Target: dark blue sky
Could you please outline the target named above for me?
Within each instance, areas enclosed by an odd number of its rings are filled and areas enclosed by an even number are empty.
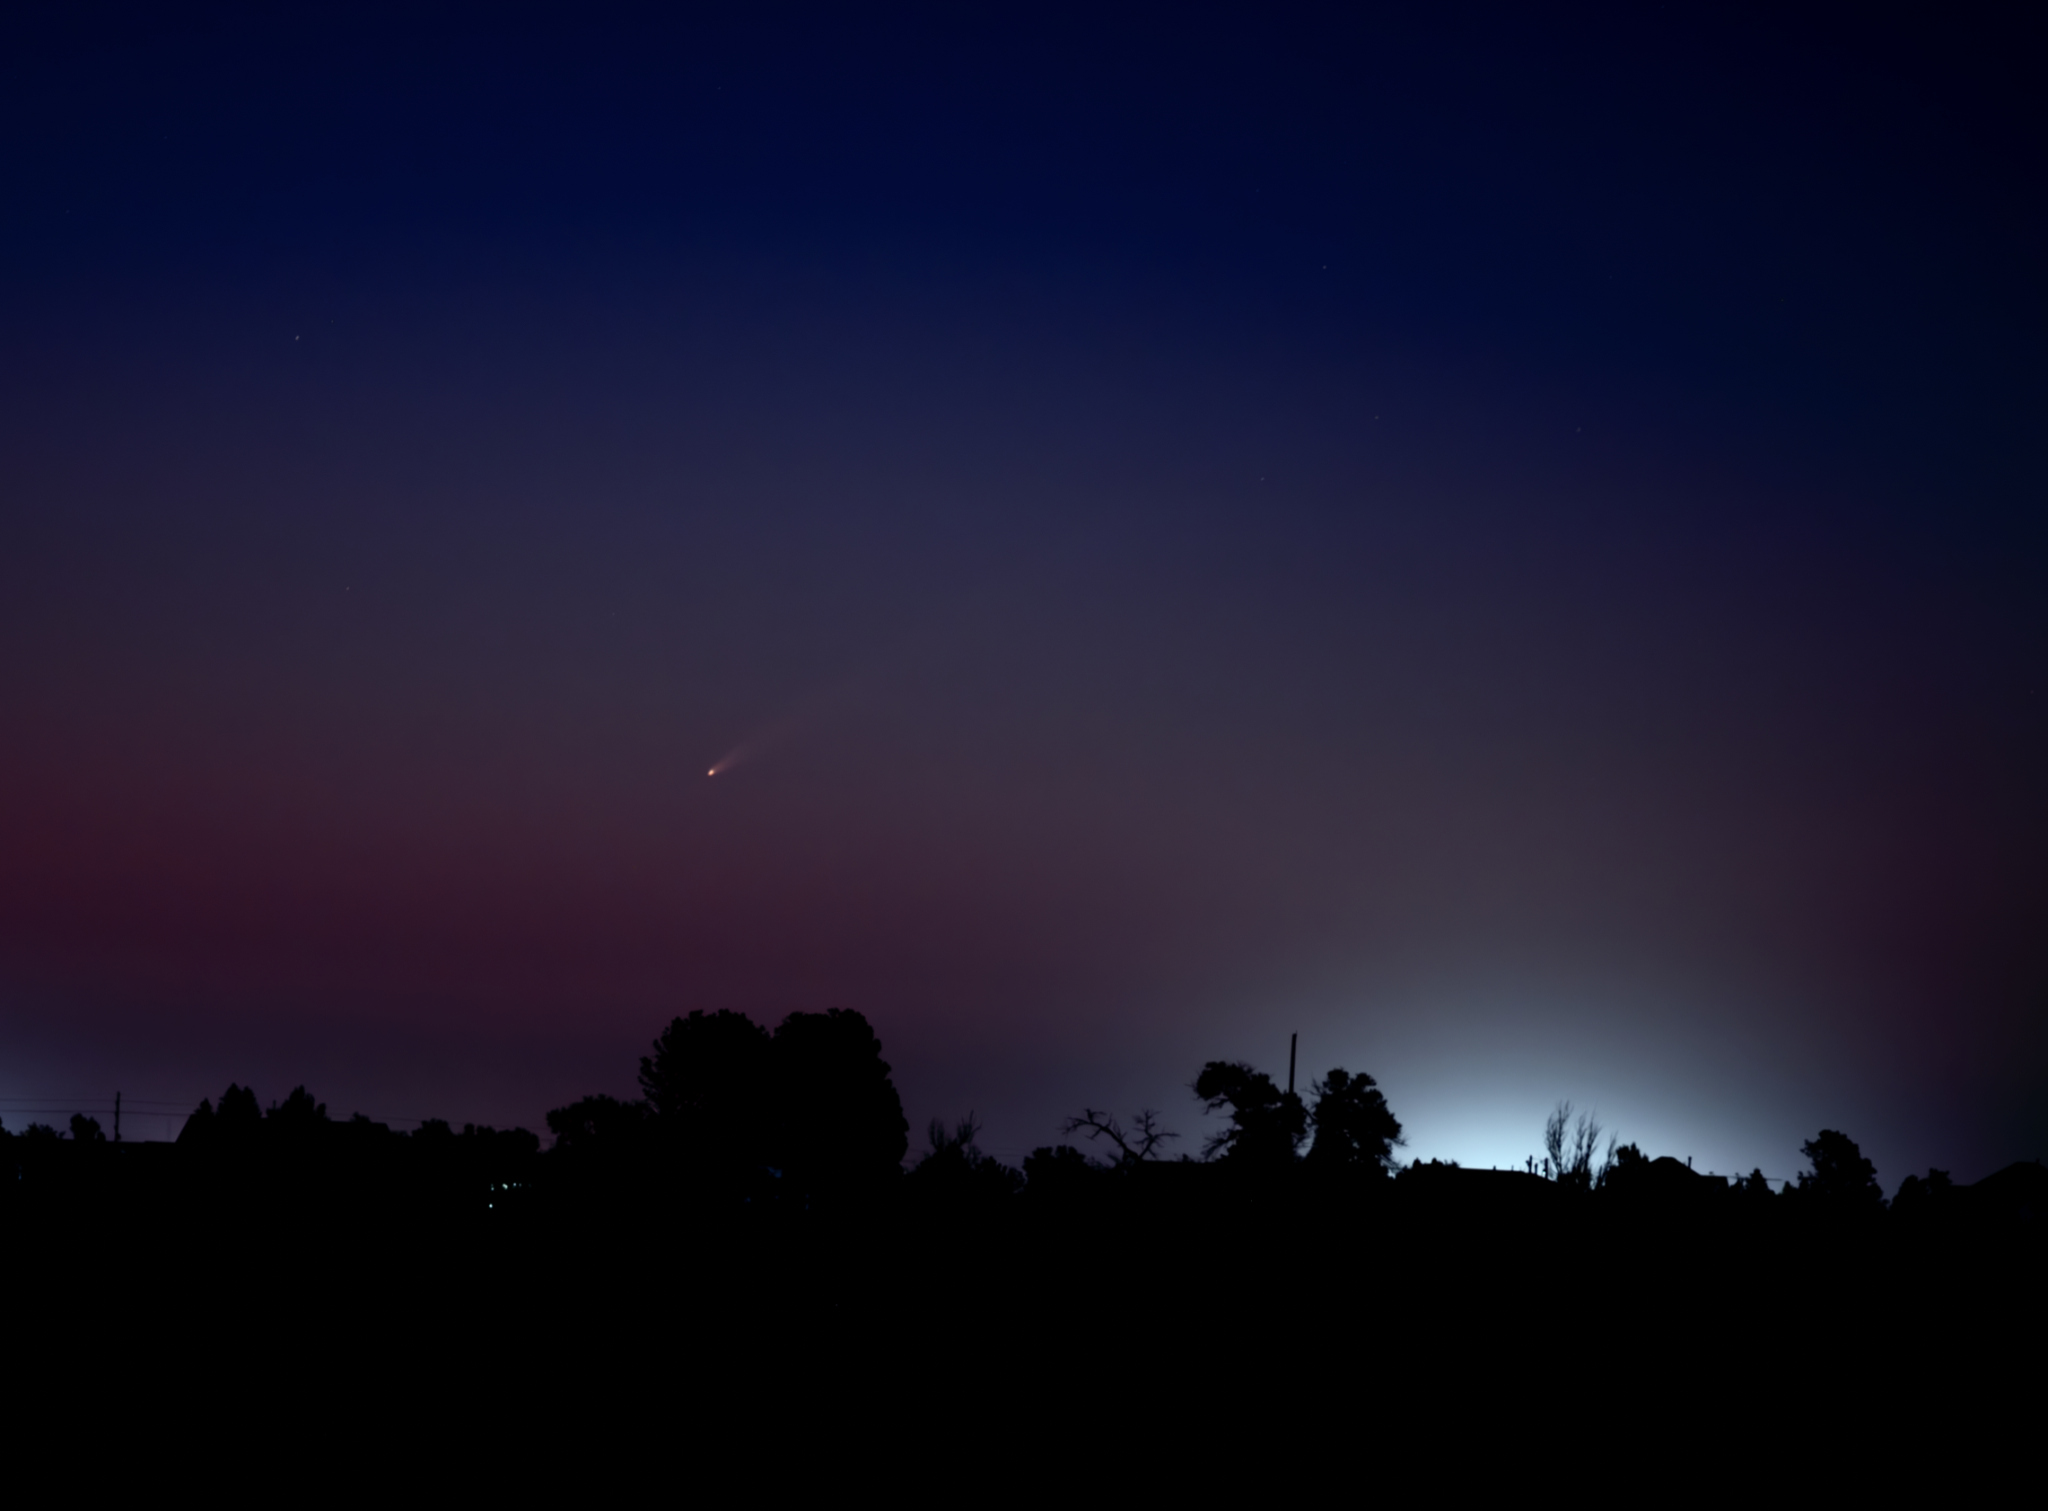
[[[858,1006],[879,1026],[914,1121],[978,1110],[991,1148],[1016,1159],[1080,1105],[1159,1105],[1193,1137],[1191,1077],[1207,1057],[1345,1065],[1378,1075],[1418,1154],[1518,1161],[1556,1097],[1574,1096],[1651,1150],[1788,1175],[1801,1139],[1841,1126],[1896,1180],[1932,1162],[1968,1179],[2043,1143],[2043,335],[2038,39],[1999,17],[1932,21],[1678,6],[1543,16],[1515,7],[1445,17],[774,12],[731,27],[530,15],[67,16],[0,60],[0,764],[0,1097],[278,1095],[303,1080],[340,1109],[526,1123],[585,1089],[629,1090],[634,1056],[672,1011]]]

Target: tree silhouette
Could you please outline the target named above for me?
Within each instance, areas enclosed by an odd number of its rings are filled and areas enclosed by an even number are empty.
[[[771,1035],[740,1012],[695,1012],[672,1020],[640,1063],[650,1148],[664,1165],[703,1192],[807,1204],[898,1177],[908,1145],[908,1126],[877,1037],[862,1013],[844,1009],[789,1014]],[[610,1135],[627,1136],[626,1106],[588,1099],[550,1115],[550,1125],[567,1151]]]
[[[1151,1109],[1141,1109],[1136,1116],[1133,1130],[1127,1135],[1117,1119],[1105,1112],[1084,1107],[1082,1115],[1066,1118],[1061,1131],[1069,1135],[1080,1131],[1092,1140],[1107,1137],[1119,1150],[1118,1166],[1126,1166],[1159,1157],[1156,1151],[1165,1140],[1179,1138],[1178,1134],[1159,1127],[1157,1114]]]
[[[1895,1216],[1909,1220],[1923,1220],[1947,1213],[1953,1207],[1956,1190],[1948,1172],[1931,1168],[1925,1178],[1909,1174],[1902,1183],[1891,1204],[1891,1210]]]
[[[1836,1130],[1824,1130],[1800,1147],[1811,1168],[1798,1176],[1797,1194],[1801,1203],[1813,1210],[1843,1216],[1870,1215],[1883,1211],[1885,1204],[1873,1164],[1861,1154],[1855,1142]]]
[[[254,1090],[231,1083],[223,1093],[215,1111],[215,1128],[225,1137],[237,1141],[255,1138],[261,1130],[262,1114]]]
[[[879,1041],[862,1013],[837,1007],[821,1013],[795,1012],[786,1017],[773,1034],[771,1059],[775,1090],[768,1156],[794,1190],[811,1199],[896,1177],[908,1147],[908,1125]]]
[[[1395,1163],[1393,1149],[1403,1143],[1401,1128],[1372,1077],[1337,1068],[1311,1086],[1316,1101],[1308,1118],[1315,1132],[1305,1163],[1318,1169],[1365,1168],[1384,1175]]]
[[[1634,1143],[1613,1147],[1612,1152],[1596,1183],[1599,1189],[1620,1200],[1652,1202],[1671,1199],[1670,1161],[1652,1161]],[[1547,1178],[1553,1174],[1554,1166],[1547,1157],[1541,1169]]]
[[[546,1114],[546,1123],[554,1139],[553,1147],[570,1159],[611,1158],[640,1147],[646,1136],[650,1109],[644,1101],[627,1102],[607,1095],[595,1094]],[[447,1132],[447,1124],[439,1123],[440,1130]]]
[[[0,1200],[12,1195],[11,1185],[17,1183],[35,1184],[48,1177],[57,1162],[64,1139],[63,1133],[51,1125],[30,1121],[20,1134],[9,1138],[7,1175],[12,1178],[7,1186],[0,1186]]]
[[[214,1133],[216,1115],[210,1099],[202,1098],[196,1109],[187,1116],[176,1137],[176,1142],[181,1145],[194,1146],[205,1144]]]
[[[1574,1122],[1572,1102],[1563,1099],[1545,1123],[1546,1173],[1551,1179],[1574,1189],[1589,1190],[1604,1182],[1616,1164],[1615,1138],[1610,1136],[1606,1155],[1596,1167],[1601,1126],[1590,1111],[1579,1113]]]
[[[266,1117],[274,1134],[295,1142],[309,1141],[319,1136],[330,1122],[325,1104],[318,1103],[302,1085],[297,1087],[280,1103],[274,1103]]]
[[[252,1141],[262,1133],[263,1115],[253,1091],[231,1083],[220,1099],[218,1106],[204,1098],[186,1120],[177,1137],[177,1144],[203,1147]]]
[[[734,1194],[739,1187],[752,1184],[766,1164],[766,1139],[771,1111],[768,1105],[770,1035],[741,1013],[724,1010],[708,1015],[699,1010],[673,1020],[655,1042],[651,1054],[641,1059],[639,1082],[653,1115],[651,1127],[659,1151],[684,1178]]]
[[[98,1121],[86,1115],[73,1113],[69,1123],[71,1140],[79,1144],[102,1144],[106,1142],[106,1137]]]
[[[1206,1062],[1192,1089],[1211,1114],[1228,1108],[1230,1125],[1206,1141],[1202,1157],[1244,1165],[1271,1166],[1290,1164],[1307,1132],[1307,1112],[1298,1094],[1280,1091],[1270,1077],[1241,1062]]]

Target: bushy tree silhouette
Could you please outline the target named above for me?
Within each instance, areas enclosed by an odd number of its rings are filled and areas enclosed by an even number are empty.
[[[261,1135],[264,1118],[253,1090],[231,1083],[216,1105],[204,1098],[181,1128],[177,1140],[178,1144],[203,1147],[251,1143]]]
[[[330,1122],[325,1104],[318,1103],[302,1085],[297,1087],[280,1103],[274,1103],[266,1117],[274,1137],[295,1142],[309,1142],[323,1135]]]
[[[630,1104],[595,1096],[548,1114],[557,1147],[573,1163],[598,1146],[644,1140],[650,1157],[704,1194],[810,1204],[900,1176],[909,1128],[878,1039],[862,1013],[845,1009],[790,1013],[772,1035],[739,1012],[694,1012],[671,1021],[641,1062],[639,1079],[645,1102]]]
[[[98,1121],[86,1115],[73,1113],[69,1123],[71,1140],[79,1144],[102,1144],[106,1142],[106,1137]]]
[[[63,1132],[50,1125],[32,1121],[20,1133],[6,1139],[5,1165],[0,1166],[0,1201],[5,1201],[21,1185],[33,1186],[47,1177],[56,1166],[64,1140]]]
[[[571,1159],[606,1158],[639,1148],[647,1135],[650,1108],[644,1101],[628,1101],[597,1093],[546,1114],[546,1122],[554,1141],[554,1147]],[[446,1133],[447,1125],[441,1122],[440,1129]]]
[[[862,1013],[845,1009],[830,1009],[822,1013],[794,1012],[773,1033],[771,1063],[774,1086],[773,1123],[766,1151],[793,1193],[811,1201],[896,1177],[908,1147],[908,1125],[879,1041]]]
[[[1401,1128],[1372,1077],[1337,1068],[1311,1086],[1316,1101],[1308,1116],[1315,1135],[1305,1163],[1316,1169],[1368,1169],[1384,1175],[1395,1165],[1394,1149],[1403,1143]]]
[[[751,1183],[765,1165],[765,1146],[770,1120],[769,1034],[742,1014],[724,1009],[711,1015],[698,1010],[672,1020],[640,1063],[639,1082],[652,1113],[651,1132],[670,1166],[694,1181],[727,1188]]]
[[[1870,1215],[1883,1211],[1885,1204],[1872,1162],[1862,1156],[1855,1142],[1836,1130],[1824,1130],[1800,1147],[1811,1168],[1798,1176],[1797,1194],[1800,1204],[1814,1211],[1843,1216]]]
[[[1253,1166],[1278,1166],[1291,1163],[1307,1133],[1307,1112],[1298,1094],[1280,1091],[1270,1077],[1241,1062],[1206,1062],[1192,1089],[1210,1113],[1228,1110],[1229,1126],[1206,1141],[1202,1157]]]
[[[1622,1144],[1613,1149],[1610,1165],[1599,1182],[1599,1188],[1617,1198],[1627,1200],[1652,1199],[1659,1188],[1660,1172],[1636,1144]],[[1542,1172],[1548,1176],[1553,1168],[1546,1157]],[[1531,1168],[1536,1168],[1532,1159]]]
[[[1931,1168],[1925,1178],[1909,1174],[1902,1183],[1891,1204],[1893,1215],[1909,1222],[1922,1221],[1946,1215],[1953,1209],[1956,1190],[1948,1172]]]

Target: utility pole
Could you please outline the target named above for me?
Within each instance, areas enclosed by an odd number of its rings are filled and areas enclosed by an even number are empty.
[[[117,1089],[114,1107],[114,1143],[119,1144],[121,1140],[120,1126],[121,1094]]]
[[[1296,1050],[1298,1039],[1298,1033],[1290,1033],[1290,1054],[1289,1063],[1288,1094],[1293,1096],[1295,1089]]]

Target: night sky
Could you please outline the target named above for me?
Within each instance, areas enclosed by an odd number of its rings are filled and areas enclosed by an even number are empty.
[[[1371,1072],[1422,1156],[1519,1165],[1563,1096],[1650,1152],[1782,1177],[1823,1126],[1857,1138],[1886,1187],[1933,1164],[1965,1181],[2048,1150],[2048,567],[2041,43],[2018,6],[1975,16],[1674,5],[1544,16],[1520,5],[1415,19],[1320,11],[774,10],[716,27],[497,6],[445,24],[355,5],[208,19],[81,9],[0,49],[0,1118],[28,1107],[187,1107],[236,1079],[270,1102],[303,1081],[337,1113],[526,1125],[587,1091],[633,1094],[637,1055],[676,1012],[858,1008],[877,1026],[912,1123],[978,1113],[985,1148],[1015,1163],[1081,1107],[1155,1107],[1199,1149],[1193,1075],[1211,1057]],[[127,1136],[166,1137],[176,1119],[130,1115]]]

